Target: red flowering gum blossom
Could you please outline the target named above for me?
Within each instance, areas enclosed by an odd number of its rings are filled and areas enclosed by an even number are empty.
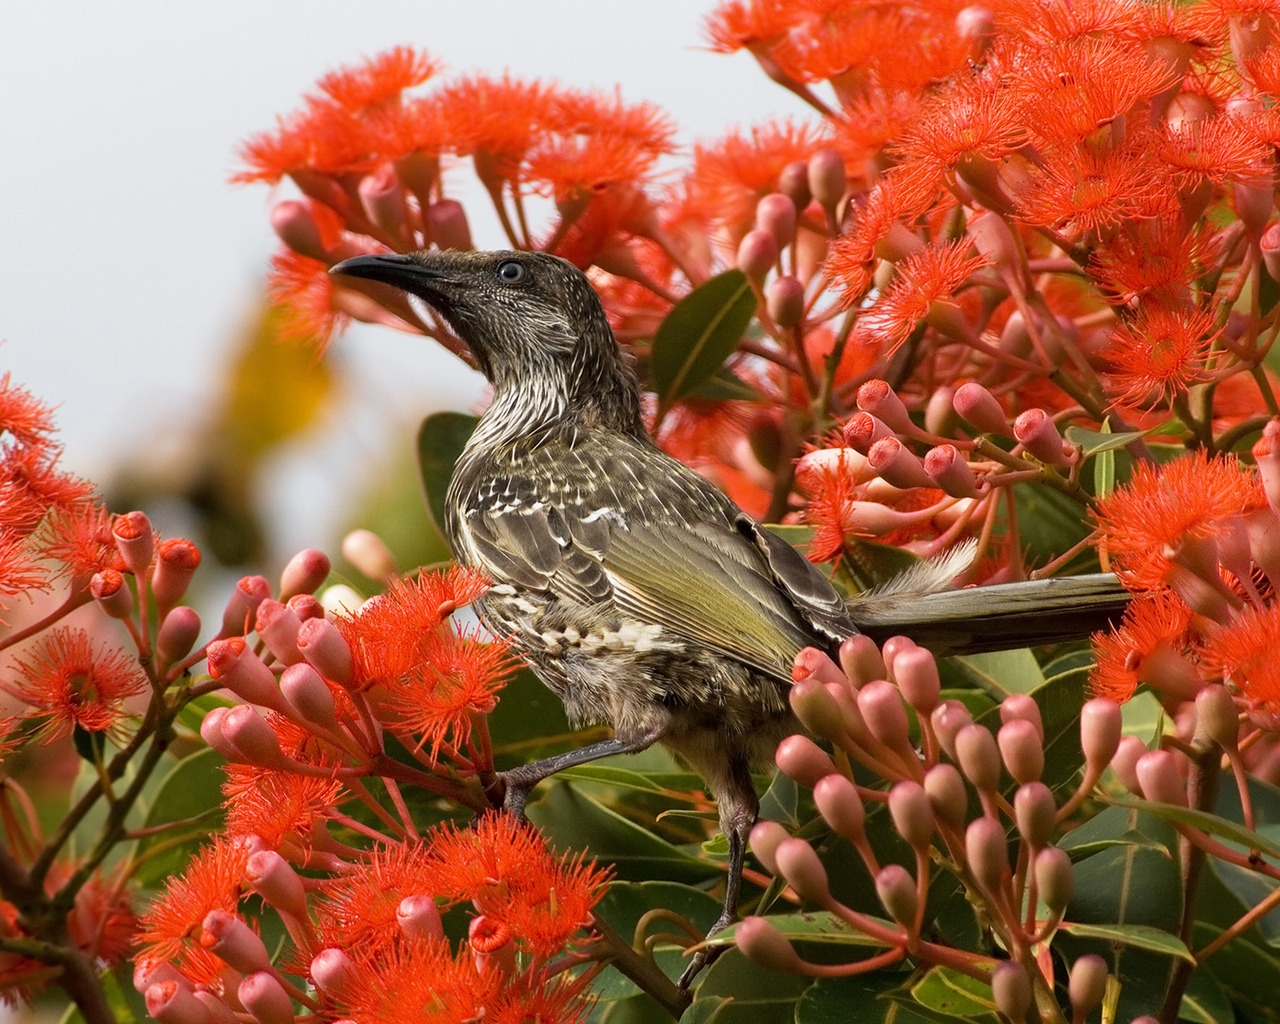
[[[128,570],[138,577],[144,576],[151,562],[153,554],[154,538],[151,524],[146,514],[140,510],[116,516],[112,523],[112,534],[123,561]]]
[[[250,648],[242,637],[211,641],[208,647],[208,665],[211,676],[243,700],[286,714],[291,710],[281,693],[279,684],[274,674]]]
[[[266,599],[270,597],[270,585],[263,576],[247,576],[239,580],[234,589],[224,611],[221,636],[242,636],[249,631],[253,624],[258,606]]]
[[[152,591],[162,612],[166,611],[181,599],[201,561],[200,551],[191,541],[180,538],[171,538],[160,543],[157,550],[156,566],[151,581]]]
[[[123,574],[118,570],[107,568],[93,575],[90,582],[90,592],[97,603],[108,616],[121,620],[129,618],[133,610],[133,600],[131,591],[125,584]]]

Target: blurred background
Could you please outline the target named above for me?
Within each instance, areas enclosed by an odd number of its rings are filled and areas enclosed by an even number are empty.
[[[627,102],[653,101],[676,119],[684,151],[669,162],[673,173],[685,166],[690,143],[769,118],[803,113],[801,102],[768,81],[746,54],[727,57],[706,51],[701,22],[712,5],[673,0],[626,4],[555,0],[526,4],[446,0],[347,2],[226,0],[202,5],[149,0],[110,5],[84,0],[8,6],[0,33],[0,190],[0,371],[57,408],[66,468],[98,482],[114,511],[143,506],[164,535],[189,535],[205,550],[204,587],[220,593],[245,571],[273,571],[303,545],[335,552],[342,532],[358,524],[386,532],[406,567],[441,557],[421,509],[413,458],[414,435],[421,417],[438,410],[473,411],[484,396],[481,380],[429,340],[361,325],[337,340],[321,362],[309,351],[274,344],[261,285],[275,240],[268,223],[269,207],[292,192],[229,184],[239,142],[293,109],[322,73],[400,43],[426,49],[453,73],[511,71],[579,87],[621,90]],[[457,165],[446,180],[467,206],[478,246],[501,246],[503,237],[467,162]]]

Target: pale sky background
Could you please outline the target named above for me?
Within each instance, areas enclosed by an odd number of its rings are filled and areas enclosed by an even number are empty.
[[[541,0],[520,4],[470,0],[224,0],[200,4],[171,0],[47,0],[6,6],[0,29],[0,372],[57,406],[67,468],[99,480],[123,459],[154,459],[210,401],[232,339],[249,318],[274,241],[266,218],[272,202],[291,193],[228,183],[237,143],[294,108],[321,73],[400,43],[424,48],[454,72],[481,71],[551,78],[575,87],[621,88],[626,101],[652,100],[676,118],[683,145],[774,116],[805,113],[799,101],[767,80],[747,54],[724,56],[706,51],[701,25],[712,4],[685,0]],[[431,410],[470,407],[480,393],[477,382],[428,341],[361,327],[337,342],[335,353],[350,400],[306,449],[272,469],[271,500],[278,517],[289,520],[289,544],[332,547],[343,502],[323,500],[326,494],[350,494],[387,443],[410,443],[412,424]],[[477,244],[501,245],[496,226],[479,199],[468,202]],[[467,164],[451,180],[471,180]]]

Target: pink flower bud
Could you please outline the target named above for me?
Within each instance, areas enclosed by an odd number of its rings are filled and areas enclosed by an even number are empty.
[[[1039,896],[1051,913],[1060,914],[1064,911],[1074,894],[1074,874],[1069,855],[1058,847],[1049,846],[1040,850],[1035,856],[1033,863],[1033,871]]]
[[[190,653],[199,637],[201,626],[199,615],[191,607],[180,605],[170,610],[160,625],[156,641],[159,666],[161,671],[184,658]]]
[[[955,745],[955,738],[964,727],[973,724],[972,717],[962,702],[953,699],[942,701],[930,716],[934,731],[943,750],[954,760],[958,760]]]
[[[258,1024],[294,1024],[293,1003],[289,995],[278,980],[268,971],[259,971],[243,977],[236,990],[239,1001]]]
[[[288,600],[287,605],[298,617],[301,623],[316,619],[325,619],[325,609],[317,598],[310,594],[296,594]]]
[[[909,723],[902,697],[896,687],[886,681],[873,681],[857,692],[857,705],[868,728],[875,738],[897,752],[910,752]]]
[[[997,733],[997,742],[1003,762],[1010,775],[1018,782],[1023,784],[1039,780],[1044,768],[1044,753],[1042,740],[1032,723],[1022,719],[1016,719],[1003,725]]]
[[[968,795],[962,778],[955,766],[947,763],[940,763],[931,767],[925,774],[923,782],[924,789],[936,818],[955,829],[961,828],[968,819]]]
[[[471,251],[474,247],[465,209],[461,203],[452,199],[443,199],[429,205],[427,218],[430,237],[441,250]]]
[[[444,935],[439,907],[430,895],[416,894],[403,898],[399,903],[396,914],[397,923],[402,933],[410,938],[423,939],[441,939]]]
[[[1026,694],[1013,693],[1006,696],[999,705],[999,711],[1001,722],[1006,724],[1016,720],[1024,720],[1032,724],[1039,739],[1043,742],[1044,732],[1039,706],[1033,698]]]
[[[749,836],[749,844],[752,852],[764,867],[773,875],[779,875],[776,859],[776,852],[779,845],[785,840],[789,838],[789,834],[783,826],[776,822],[762,819],[754,825]]]
[[[286,200],[276,204],[269,213],[270,226],[289,249],[306,257],[327,263],[332,259],[325,245],[319,228],[307,203],[296,200]]]
[[[793,683],[810,680],[824,684],[848,685],[848,681],[839,667],[822,651],[813,647],[805,647],[797,654],[794,660],[792,672]]]
[[[931,652],[923,648],[915,647],[901,653],[894,658],[892,669],[895,681],[908,705],[921,716],[929,716],[939,704],[941,687],[937,664]]]
[[[242,637],[233,637],[223,640],[214,640],[207,647],[209,674],[237,696],[248,702],[283,713],[291,710],[280,692],[279,684],[274,674],[248,646]]]
[[[1087,954],[1079,957],[1071,966],[1068,982],[1068,993],[1074,1020],[1082,1020],[1103,1002],[1109,972],[1105,959],[1095,954]]]
[[[201,721],[200,732],[203,739],[212,749],[230,763],[244,763],[247,757],[227,738],[225,731],[226,719],[232,709],[219,706],[211,709]]]
[[[143,993],[148,1015],[161,1024],[211,1024],[212,1019],[207,1010],[195,997],[193,991],[172,980],[166,980],[149,986]]]
[[[112,533],[118,550],[127,569],[140,579],[144,577],[153,557],[154,543],[154,534],[148,517],[141,510],[115,516],[112,525]]]
[[[1126,736],[1119,741],[1115,755],[1111,758],[1110,766],[1127,790],[1141,797],[1142,792],[1136,771],[1137,761],[1148,752],[1146,745],[1137,736]]]
[[[1256,182],[1236,180],[1233,184],[1233,196],[1236,215],[1245,227],[1247,234],[1252,241],[1260,239],[1274,210],[1274,194],[1269,182],[1262,184]]]
[[[251,855],[246,864],[244,875],[251,887],[271,906],[281,913],[299,919],[305,919],[307,915],[306,893],[302,879],[288,862],[275,850],[262,850]]]
[[[107,568],[91,576],[90,593],[99,606],[109,617],[122,620],[129,618],[134,608],[132,592],[125,583],[123,572],[113,569]]]
[[[192,989],[191,982],[168,961],[152,962],[139,958],[135,963],[132,979],[134,987],[138,992],[143,993],[151,986],[171,981],[186,989]]]
[[[1086,765],[1089,770],[1098,773],[1112,760],[1120,743],[1122,727],[1122,717],[1119,705],[1107,698],[1093,698],[1083,705],[1080,715],[1080,737]]]
[[[1280,221],[1273,220],[1264,229],[1259,242],[1263,262],[1269,276],[1274,280],[1280,280]]]
[[[1135,769],[1142,796],[1148,800],[1186,807],[1187,801],[1184,783],[1175,755],[1165,750],[1148,751],[1138,759]]]
[[[926,431],[937,436],[951,436],[957,431],[958,419],[954,407],[955,388],[944,384],[934,390],[926,403],[924,421]]]
[[[986,388],[975,382],[970,382],[960,386],[956,391],[953,400],[953,407],[960,416],[980,431],[1012,438],[1014,434],[1005,414],[998,402]]]
[[[867,451],[868,462],[873,470],[885,480],[894,486],[905,490],[918,487],[928,488],[933,486],[933,482],[928,475],[921,460],[896,437],[887,437],[874,442]]]
[[[876,874],[875,885],[878,898],[890,917],[909,932],[913,932],[918,905],[918,896],[915,882],[910,873],[901,865],[891,864],[884,867]]]
[[[361,178],[357,190],[365,214],[370,221],[395,240],[406,240],[409,236],[406,225],[406,206],[403,188],[392,166],[384,165]]]
[[[798,211],[802,211],[807,208],[813,198],[808,181],[808,164],[801,159],[788,164],[779,174],[778,183],[778,191],[790,198]]]
[[[1030,980],[1021,964],[1006,960],[997,964],[992,973],[991,982],[993,1002],[1003,1017],[1015,1022],[1024,1021],[1033,1003],[1033,992]]]
[[[1216,683],[1207,685],[1196,695],[1195,702],[1197,717],[1198,731],[1228,752],[1238,750],[1240,721],[1234,698],[1225,686]]]
[[[221,636],[243,636],[252,628],[258,605],[265,599],[270,598],[270,587],[266,579],[260,576],[245,576],[237,583],[224,611]]]
[[[378,536],[371,531],[364,529],[350,531],[344,538],[342,544],[342,554],[356,569],[369,578],[382,582],[388,581],[397,571],[394,557],[386,543]]]
[[[962,9],[956,16],[955,27],[957,36],[970,42],[969,58],[976,63],[989,46],[995,35],[995,21],[993,13],[989,8],[979,5],[972,5]]]
[[[771,232],[757,228],[747,232],[740,243],[737,253],[736,266],[750,278],[760,282],[775,265],[779,256],[779,244]]]
[[[192,542],[178,537],[162,541],[158,546],[156,563],[151,582],[152,591],[162,615],[183,597],[191,580],[201,561],[200,551]]]
[[[981,493],[977,485],[977,480],[967,460],[963,458],[956,447],[950,444],[945,444],[930,449],[923,458],[923,467],[932,484],[950,496],[959,498],[976,497]]]
[[[854,783],[840,774],[832,773],[817,782],[814,787],[814,800],[819,812],[832,830],[855,846],[861,845],[865,840],[865,809]]]
[[[876,417],[893,430],[899,432],[909,432],[915,429],[908,412],[901,399],[885,380],[873,379],[865,382],[859,387],[856,399],[859,410],[866,412]]]
[[[895,635],[886,639],[880,650],[887,670],[887,675],[882,678],[896,682],[896,678],[894,674],[894,665],[897,658],[903,653],[917,648],[915,642],[908,637],[901,635]]]
[[[1264,425],[1261,438],[1252,446],[1251,452],[1257,465],[1258,475],[1271,508],[1280,514],[1280,418],[1272,418]]]
[[[858,412],[844,425],[843,434],[847,445],[864,456],[868,454],[873,444],[886,437],[893,437],[894,433],[890,427],[869,413]]]
[[[222,997],[206,990],[194,990],[194,996],[206,1009],[209,1013],[212,1024],[242,1024],[236,1014]]]
[[[224,910],[211,910],[203,919],[200,945],[214,954],[235,970],[244,973],[271,970],[270,957],[262,940],[241,918]]]
[[[842,642],[839,652],[840,662],[844,672],[855,688],[860,688],[870,682],[887,678],[887,671],[879,650],[871,638],[863,634],[856,634],[847,638]]]
[[[339,729],[335,714],[335,703],[333,695],[325,681],[312,666],[303,661],[288,667],[279,679],[279,691],[292,713],[288,717],[326,729]]]
[[[803,965],[790,941],[766,918],[755,916],[747,916],[738,925],[734,933],[734,941],[737,947],[750,962],[770,970],[793,972],[798,972]]]
[[[845,195],[847,184],[844,160],[840,153],[833,149],[826,148],[815,151],[810,157],[808,163],[808,185],[813,198],[826,210],[832,214]]]
[[[805,901],[821,906],[827,906],[831,901],[827,873],[817,854],[805,840],[791,836],[780,843],[775,852],[775,858],[779,871],[784,879]]]
[[[930,799],[922,786],[912,781],[899,781],[889,790],[888,807],[896,831],[917,852],[927,851],[931,844],[935,829],[935,822]]]
[[[755,222],[757,228],[767,231],[773,236],[779,249],[783,249],[792,244],[795,239],[797,219],[797,206],[787,195],[780,193],[771,193],[761,198],[757,204]]]
[[[291,608],[277,601],[269,599],[259,605],[255,621],[255,631],[264,642],[272,654],[284,664],[289,665],[303,660],[296,641],[301,624],[299,616]]]
[[[793,276],[786,275],[773,278],[764,287],[766,309],[769,315],[780,328],[791,328],[799,324],[803,318],[805,306],[805,289],[801,281]]]
[[[328,998],[335,999],[344,997],[355,991],[360,982],[360,976],[354,963],[346,952],[339,948],[333,947],[322,950],[313,958],[310,965],[310,976],[318,991]]]
[[[323,618],[310,618],[301,624],[296,640],[297,647],[307,662],[325,677],[343,686],[349,686],[352,680],[353,666],[351,649],[335,625]]]
[[[844,738],[845,730],[840,708],[832,694],[821,683],[806,680],[792,686],[789,692],[789,702],[796,716],[809,732],[831,742],[839,744]]]
[[[246,763],[258,765],[262,767],[289,770],[291,763],[284,755],[279,745],[278,737],[264,718],[248,705],[240,705],[228,710],[221,724],[222,735],[238,751],[244,755]]]
[[[280,599],[286,602],[296,594],[313,594],[322,585],[329,574],[331,566],[328,556],[322,552],[314,549],[305,549],[295,554],[282,571]]]
[[[1019,786],[1014,796],[1014,819],[1021,837],[1034,849],[1044,848],[1048,844],[1055,824],[1057,808],[1052,794],[1048,787],[1038,781],[1029,781]]]
[[[1022,412],[1014,421],[1014,434],[1024,449],[1045,464],[1064,468],[1070,465],[1072,448],[1062,437],[1053,421],[1043,409],[1033,408]]]
[[[785,738],[778,744],[775,759],[780,770],[794,781],[808,788],[813,788],[820,779],[837,771],[829,755],[806,736],[796,734]]]
[[[1009,871],[1009,865],[1005,835],[1002,825],[995,819],[983,816],[969,823],[965,833],[965,854],[968,865],[980,887],[990,896],[995,896],[1001,891]]]
[[[482,972],[494,971],[503,978],[512,978],[517,971],[515,943],[509,927],[497,919],[480,914],[470,920],[468,931],[468,940],[476,966]]]
[[[955,736],[956,757],[962,772],[972,785],[981,793],[992,794],[998,790],[1001,762],[996,740],[985,727],[975,724],[963,726]]]
[[[987,212],[968,220],[967,230],[976,250],[993,264],[1003,276],[1012,274],[1021,279],[1023,251],[1012,229],[1004,218],[994,213]]]

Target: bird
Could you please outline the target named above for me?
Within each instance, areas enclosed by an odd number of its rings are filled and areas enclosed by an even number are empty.
[[[659,449],[645,428],[639,384],[586,274],[564,259],[538,251],[425,251],[354,256],[332,266],[331,273],[393,286],[434,309],[468,348],[493,389],[492,401],[457,461],[446,496],[445,537],[458,563],[483,571],[493,584],[475,605],[480,620],[495,634],[509,638],[540,680],[562,700],[571,723],[610,725],[611,738],[503,772],[505,809],[521,815],[531,788],[557,771],[610,755],[636,753],[660,742],[700,773],[714,795],[730,855],[722,909],[708,937],[736,921],[747,840],[760,808],[751,768],[770,761],[781,738],[802,730],[787,704],[795,656],[809,646],[836,656],[842,640],[860,631],[852,609],[823,573],[793,547],[746,514],[709,480]],[[893,616],[924,618],[916,601],[887,600],[864,609],[867,628],[907,632]],[[940,614],[938,646],[963,648],[981,634],[960,607]],[[1041,617],[1062,630],[1062,609],[1085,601],[1084,589]],[[679,981],[684,990],[712,954],[703,949]],[[932,573],[948,580],[964,568],[951,560]]]

